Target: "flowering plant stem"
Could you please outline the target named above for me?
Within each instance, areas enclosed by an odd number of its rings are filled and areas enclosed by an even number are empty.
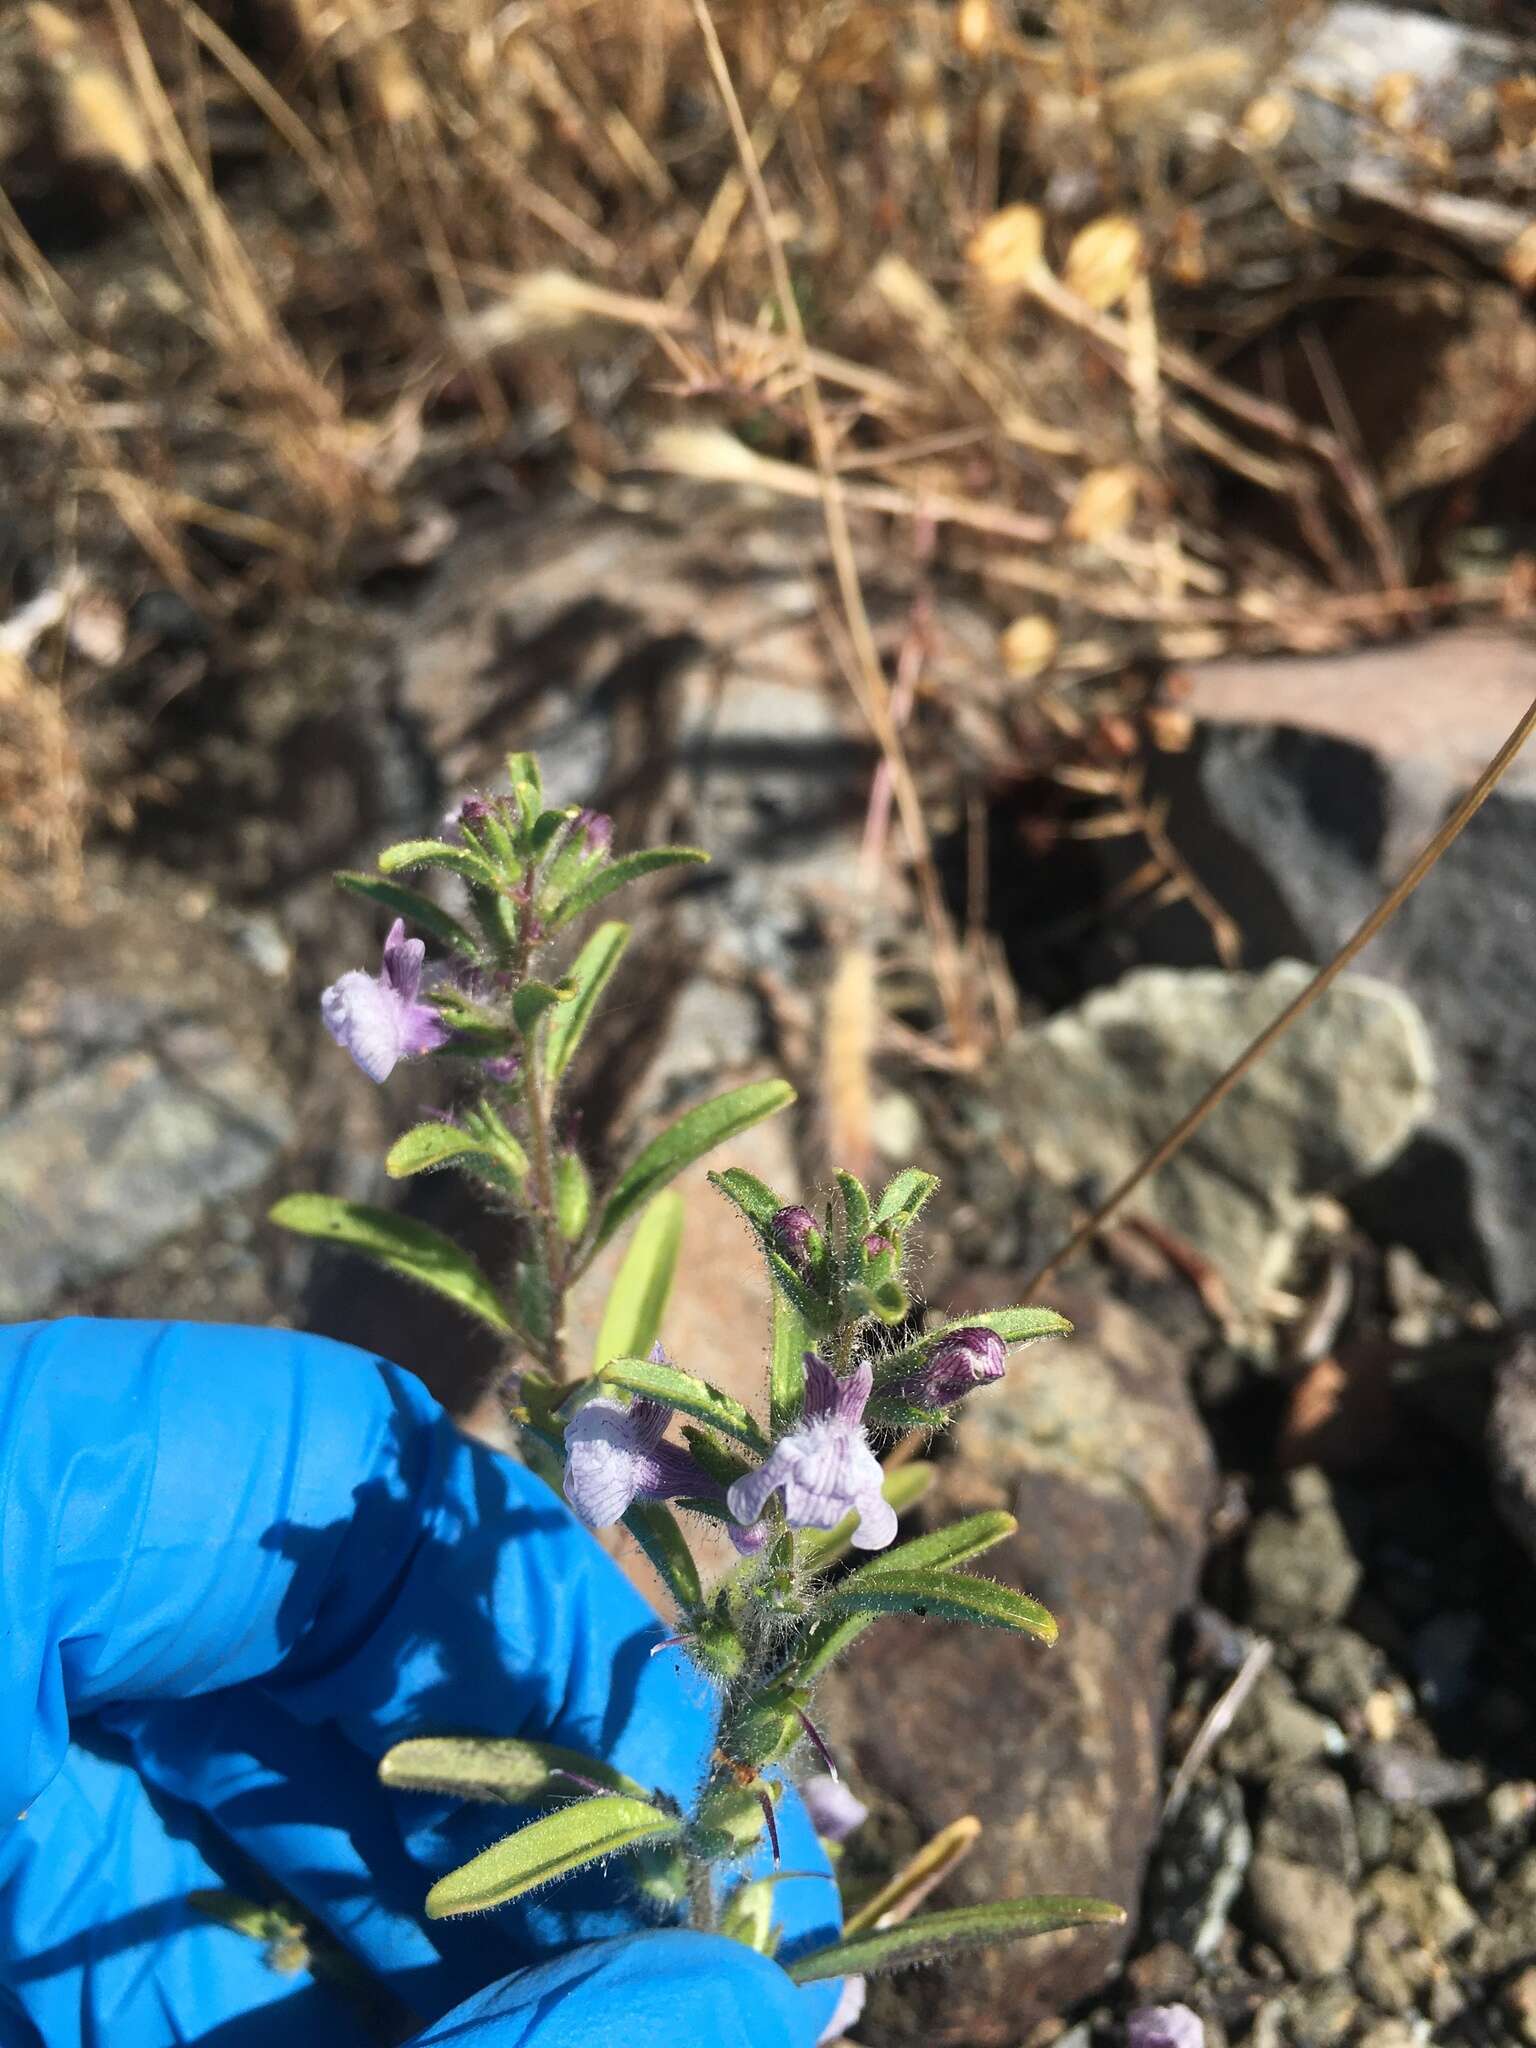
[[[1057,1624],[1036,1600],[964,1568],[1015,1532],[1007,1513],[978,1514],[897,1544],[898,1514],[922,1493],[925,1467],[882,1468],[875,1448],[909,1430],[940,1431],[964,1401],[1004,1375],[1008,1351],[1070,1329],[1051,1309],[1016,1306],[925,1331],[916,1322],[907,1274],[912,1229],[938,1181],[913,1166],[875,1196],[847,1172],[820,1211],[791,1202],[738,1167],[710,1176],[758,1246],[772,1304],[769,1384],[762,1414],[667,1357],[658,1341],[682,1220],[666,1184],[692,1162],[794,1099],[784,1082],[755,1082],[690,1108],[599,1188],[560,1105],[564,1079],[630,932],[605,921],[567,962],[560,934],[630,881],[705,857],[685,847],[614,857],[606,818],[545,806],[536,760],[513,755],[505,795],[469,798],[441,839],[406,842],[379,855],[379,875],[343,879],[395,913],[380,974],[345,973],[321,1001],[325,1027],[376,1083],[402,1059],[428,1058],[461,1076],[453,1111],[402,1133],[385,1162],[394,1178],[438,1169],[464,1172],[508,1222],[508,1287],[440,1233],[385,1211],[308,1195],[278,1205],[279,1221],[361,1251],[436,1289],[517,1346],[508,1404],[530,1461],[594,1529],[624,1523],[656,1568],[677,1610],[667,1652],[689,1656],[718,1694],[718,1741],[703,1781],[686,1804],[582,1756],[509,1737],[420,1737],[396,1746],[380,1767],[388,1783],[519,1805],[535,1817],[432,1887],[426,1911],[445,1916],[502,1903],[601,1858],[628,1855],[636,1886],[658,1913],[774,1951],[771,1879],[743,1882],[739,1865],[766,1838],[777,1861],[777,1809],[802,1755],[837,1776],[811,1711],[817,1680],[863,1631],[887,1613],[965,1620],[1050,1644]],[[808,1982],[1120,1914],[1104,1902],[1048,1897],[860,1926],[844,1944],[795,1963]],[[637,1221],[610,1298],[591,1371],[572,1364],[567,1341],[568,1291],[606,1244]],[[688,1525],[725,1531],[738,1561],[708,1586],[685,1533]],[[411,868],[437,872],[465,898],[456,910],[393,879]],[[845,1792],[815,1808],[829,1836],[862,1810]],[[433,970],[407,919],[449,949]]]

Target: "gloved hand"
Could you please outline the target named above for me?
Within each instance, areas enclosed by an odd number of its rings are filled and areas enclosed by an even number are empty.
[[[509,1829],[507,1812],[383,1789],[376,1759],[406,1735],[467,1730],[544,1737],[607,1758],[638,1779],[686,1799],[701,1778],[713,1734],[708,1692],[677,1652],[650,1653],[665,1631],[618,1570],[543,1484],[510,1461],[464,1439],[410,1374],[327,1340],[248,1329],[76,1320],[0,1331],[0,1814],[0,2048],[151,2048],[189,2042],[227,2048],[359,2048],[378,2037],[328,1982],[273,1971],[260,1944],[199,1914],[187,1894],[216,1887],[262,1897],[264,1872],[386,1986],[404,2016],[394,2037],[472,2048],[810,2048],[833,2009],[836,1985],[795,1989],[779,1966],[720,1936],[644,1928],[617,1869],[593,1870],[488,1916],[429,1924],[420,1911],[430,1881]],[[775,1893],[787,1957],[832,1937],[836,1892],[799,1800],[786,1795],[780,1819],[785,1874]]]

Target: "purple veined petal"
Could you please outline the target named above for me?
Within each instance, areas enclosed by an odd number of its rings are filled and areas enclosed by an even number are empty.
[[[791,1527],[834,1528],[852,1508],[864,1488],[857,1453],[864,1448],[862,1434],[829,1417],[787,1437],[780,1448],[791,1451],[784,1487],[785,1517]]]
[[[851,1373],[838,1382],[835,1402],[838,1418],[852,1426],[860,1425],[872,1391],[873,1377],[872,1365],[866,1359]]]
[[[645,1478],[645,1452],[637,1442],[630,1409],[616,1401],[600,1397],[584,1403],[566,1427],[563,1491],[570,1506],[592,1528],[604,1528],[619,1522],[642,1490]]]
[[[799,1789],[817,1835],[825,1841],[840,1844],[862,1825],[868,1816],[868,1809],[840,1780],[828,1774],[817,1774],[802,1782]]]
[[[809,1423],[833,1414],[837,1411],[841,1384],[832,1370],[815,1352],[807,1351],[804,1355],[806,1383],[804,1410],[804,1420]]]
[[[419,994],[425,958],[425,943],[419,938],[406,938],[403,919],[396,918],[386,937],[383,952],[383,980],[408,1004],[413,1004]]]
[[[414,1002],[402,1007],[399,1019],[399,1031],[402,1056],[410,1058],[421,1057],[444,1046],[451,1035],[439,1012],[429,1005]]]
[[[1205,2032],[1203,2021],[1185,2004],[1173,2004],[1167,2006],[1139,2008],[1128,2015],[1126,2023],[1126,2048],[1204,2048]]]
[[[743,1475],[731,1484],[726,1495],[727,1508],[736,1523],[749,1527],[759,1521],[769,1498],[787,1479],[791,1466],[785,1449],[792,1439],[786,1438],[755,1471]]]
[[[818,2037],[817,2048],[836,2042],[845,2035],[848,2029],[857,2023],[864,2009],[867,1989],[865,1977],[854,1974],[843,1979],[837,2003],[826,2026]]]
[[[850,1539],[852,1547],[861,1550],[877,1550],[887,1548],[899,1532],[897,1512],[878,1490],[863,1494],[858,1502],[860,1519]]]
[[[739,1556],[748,1557],[760,1554],[770,1541],[771,1531],[766,1521],[760,1519],[744,1527],[728,1523],[726,1533]]]
[[[360,970],[351,970],[322,992],[320,1003],[322,1021],[335,1042],[350,1055],[370,1080],[383,1084],[404,1053],[398,998],[376,978]]]

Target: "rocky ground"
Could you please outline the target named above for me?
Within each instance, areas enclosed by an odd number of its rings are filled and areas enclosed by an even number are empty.
[[[876,1992],[858,2039],[1011,2048],[1109,2044],[1130,2006],[1187,2001],[1217,2044],[1536,2043],[1536,1357],[1519,1321],[1536,1300],[1529,1220],[1536,1197],[1536,768],[1511,779],[1356,977],[1343,982],[1050,1292],[1079,1325],[965,1418],[936,1490],[942,1506],[1013,1508],[1022,1531],[998,1567],[1062,1613],[1063,1641],[1047,1655],[915,1623],[874,1633],[834,1684],[828,1719],[873,1818],[846,1853],[857,1877],[966,1811],[985,1825],[948,1898],[1035,1888],[1108,1892],[1134,1908],[1125,1937],[1070,1936]],[[291,1321],[391,1350],[468,1416],[491,1360],[443,1310],[266,1225],[275,1195],[306,1187],[380,1199],[382,1148],[425,1098],[420,1071],[371,1091],[317,1029],[319,987],[372,952],[372,924],[326,878],[430,822],[512,744],[540,746],[555,794],[611,808],[623,839],[678,831],[715,849],[709,879],[650,907],[645,946],[588,1086],[589,1128],[603,1136],[769,1061],[802,1083],[806,1112],[744,1163],[813,1191],[830,1164],[817,1015],[843,934],[870,760],[830,681],[806,564],[811,528],[746,506],[678,497],[640,518],[573,505],[483,526],[422,577],[368,601],[318,689],[275,679],[157,713],[158,744],[178,761],[178,797],[92,856],[79,918],[13,928],[0,1048],[0,1313],[126,1313]],[[1027,1274],[1332,948],[1536,693],[1530,648],[1487,634],[1364,656],[1194,675],[1195,746],[1169,767],[1171,814],[1244,927],[1245,972],[1216,968],[1180,924],[1096,927],[1069,989],[1009,891],[994,905],[1025,1019],[979,1077],[942,1074],[879,1041],[870,1144],[894,1160],[912,1150],[946,1177],[927,1248],[933,1298],[964,1306],[1013,1299]],[[689,1181],[691,1259],[669,1342],[686,1363],[738,1325],[747,1369],[759,1364],[745,1249]],[[921,955],[896,901],[870,927],[894,1002]],[[939,675],[988,658],[990,631],[941,597]],[[442,1176],[412,1188],[422,1213],[463,1224]],[[1000,811],[1001,860],[1025,861]]]

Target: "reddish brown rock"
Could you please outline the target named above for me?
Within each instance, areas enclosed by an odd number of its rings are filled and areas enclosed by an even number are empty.
[[[985,1560],[986,1571],[1047,1601],[1062,1624],[1054,1649],[980,1629],[891,1621],[870,1632],[822,1696],[832,1732],[870,1785],[901,1811],[878,1813],[872,1836],[898,1850],[967,1812],[983,1819],[981,1843],[934,1902],[951,1905],[1035,1892],[1098,1893],[1135,1908],[1159,1809],[1167,1635],[1197,1581],[1214,1483],[1212,1451],[1187,1393],[1180,1353],[1126,1306],[1061,1292],[1057,1304],[1078,1323],[1074,1341],[1037,1347],[1014,1364],[1006,1387],[974,1400],[930,1498],[929,1523],[1000,1506],[1018,1514],[1019,1533]],[[1130,1941],[1126,1930],[1076,1933],[1000,1949],[909,1980],[871,2031],[878,2039],[1002,2048],[1101,1984]]]

